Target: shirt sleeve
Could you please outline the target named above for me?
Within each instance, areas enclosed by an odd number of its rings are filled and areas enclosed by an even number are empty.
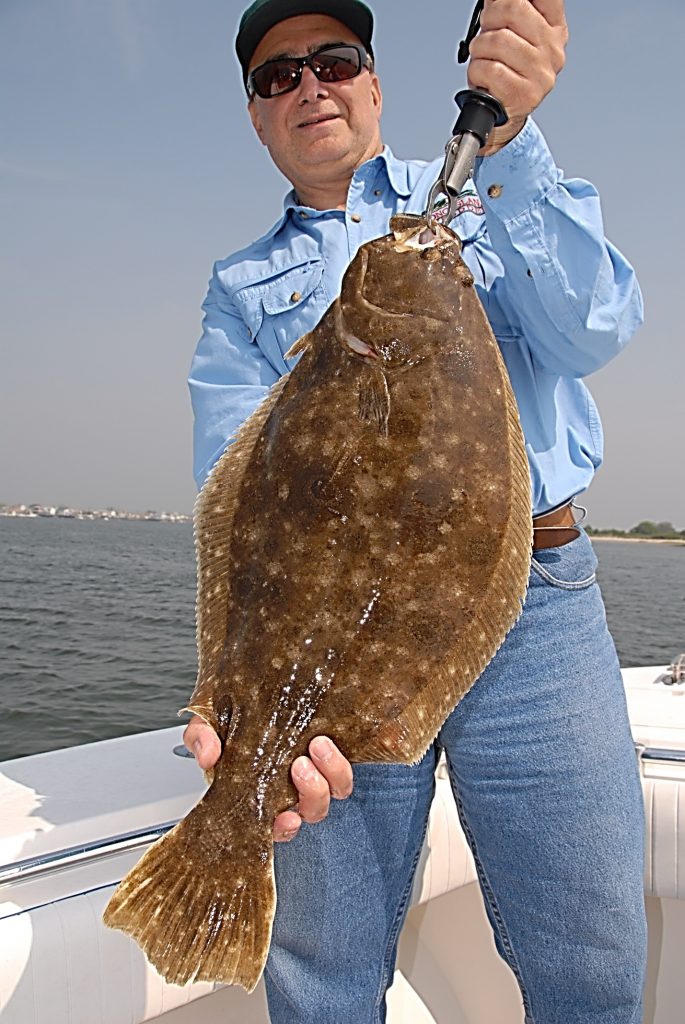
[[[530,118],[519,135],[492,156],[478,159],[473,177],[485,210],[489,240],[505,271],[500,286],[536,362],[543,370],[564,376],[580,377],[598,370],[620,351],[643,320],[642,299],[632,266],[605,238],[598,193],[592,185],[580,179],[564,180],[538,127]]]
[[[207,476],[242,422],[247,418],[267,395],[271,386],[280,376],[251,338],[246,324],[222,286],[215,267],[203,309],[203,332],[192,362],[189,377],[189,385],[194,416],[194,474],[197,486],[201,488]]]

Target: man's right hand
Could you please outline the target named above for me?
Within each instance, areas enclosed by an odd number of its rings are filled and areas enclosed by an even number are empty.
[[[311,824],[323,820],[328,813],[331,797],[344,800],[351,794],[353,786],[352,767],[328,737],[318,736],[309,743],[309,756],[300,756],[292,763],[291,776],[298,793],[297,810],[287,810],[276,816],[273,829],[274,841],[289,841],[296,835],[303,821]],[[198,716],[193,716],[183,734],[184,744],[194,755],[200,767],[206,772],[215,765],[221,753],[221,743],[214,729]]]

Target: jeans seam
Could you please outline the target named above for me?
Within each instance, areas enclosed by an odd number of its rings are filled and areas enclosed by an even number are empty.
[[[497,926],[498,936],[506,955],[508,964],[515,976],[521,993],[525,1015],[525,1024],[535,1024],[529,997],[523,978],[521,968],[496,900],[495,896],[482,863],[479,857],[474,836],[469,826],[462,801],[453,779],[452,784],[453,793],[459,818],[473,856],[482,892],[489,906]]]
[[[576,590],[585,589],[596,582],[596,571],[581,581],[567,581],[559,580],[546,570],[540,563],[533,559],[531,565],[534,572],[544,580],[557,588],[571,591]]]
[[[420,858],[428,828],[429,814],[428,814],[413,858],[407,883],[402,893],[393,923],[389,931],[385,954],[382,963],[381,975],[374,1008],[373,1024],[377,1024],[380,1019],[379,1013],[382,1002],[388,987],[389,975],[389,959],[393,948],[397,940],[404,915],[413,887],[416,869]]]

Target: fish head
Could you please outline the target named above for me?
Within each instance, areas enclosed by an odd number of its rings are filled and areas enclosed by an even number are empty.
[[[460,293],[473,286],[473,277],[461,258],[461,242],[454,232],[439,223],[433,232],[423,217],[406,215],[392,217],[389,234],[366,244],[359,251],[346,273],[336,314],[336,334],[341,344],[357,357],[379,365],[385,370],[405,366],[425,357],[436,343],[445,346],[447,326],[455,306],[460,304]]]

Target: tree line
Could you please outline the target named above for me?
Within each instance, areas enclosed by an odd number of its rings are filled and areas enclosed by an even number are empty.
[[[677,530],[671,522],[666,521],[656,522],[645,520],[640,522],[627,531],[615,528],[600,529],[587,526],[587,533],[592,536],[611,536],[633,538],[673,540],[685,540],[685,530]]]

